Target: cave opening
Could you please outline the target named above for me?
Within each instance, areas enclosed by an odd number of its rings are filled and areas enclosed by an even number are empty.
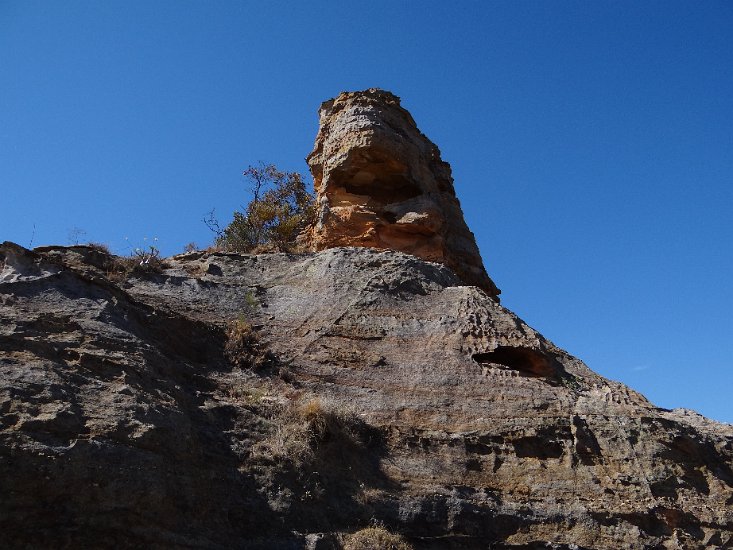
[[[529,348],[524,347],[498,346],[493,352],[477,353],[472,355],[473,360],[482,365],[497,365],[502,368],[518,371],[521,375],[531,377],[552,377],[558,375],[558,370],[555,365],[556,361],[543,352]]]
[[[382,205],[405,201],[423,194],[420,186],[401,173],[392,173],[381,170],[373,170],[363,169],[352,175],[339,178],[342,186],[347,193],[358,195],[367,196],[373,201]]]

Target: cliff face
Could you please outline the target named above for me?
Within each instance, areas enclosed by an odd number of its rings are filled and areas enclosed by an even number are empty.
[[[115,258],[89,247],[50,247],[30,251],[6,242],[0,249],[0,509],[3,547],[120,546],[220,548],[337,548],[341,535],[377,521],[406,535],[415,548],[723,548],[733,544],[733,429],[688,412],[660,410],[626,386],[603,379],[540,335],[478,288],[465,286],[448,268],[401,253],[360,248],[336,248],[306,255],[242,255],[199,252],[170,258],[160,273],[120,274]]]
[[[437,146],[421,133],[409,113],[401,107],[399,98],[383,90],[371,89],[360,92],[346,92],[322,104],[319,112],[320,124],[314,149],[308,158],[317,194],[318,220],[308,239],[314,250],[343,246],[373,247],[406,252],[426,260],[446,264],[467,284],[477,286],[495,298],[500,292],[486,273],[473,235],[466,225],[454,188],[449,164],[441,160]]]

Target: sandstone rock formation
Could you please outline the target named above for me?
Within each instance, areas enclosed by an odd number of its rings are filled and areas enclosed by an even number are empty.
[[[449,268],[401,253],[363,248],[335,248],[305,255],[244,255],[198,252],[170,258],[162,272],[121,275],[114,257],[90,247],[47,247],[31,251],[7,242],[0,246],[0,523],[3,548],[116,547],[177,548],[338,548],[343,535],[377,521],[404,535],[416,549],[555,548],[561,549],[728,548],[733,544],[733,429],[688,411],[659,409],[629,388],[598,376],[475,287],[466,286]],[[267,361],[235,366],[226,355],[227,322],[243,320],[270,356]],[[317,399],[331,413],[318,415]]]
[[[410,114],[400,106],[399,97],[376,88],[360,92],[348,92],[323,103],[319,112],[320,124],[314,150],[308,158],[317,194],[318,219],[308,238],[313,249],[320,250],[340,246],[354,246],[390,249],[409,253],[426,260],[443,263],[452,269],[464,283],[482,288],[491,296],[496,297],[500,292],[486,273],[473,235],[466,225],[454,188],[449,164],[441,160],[438,147],[420,132]]]

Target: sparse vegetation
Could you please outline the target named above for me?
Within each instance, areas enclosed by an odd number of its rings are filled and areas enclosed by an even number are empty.
[[[84,229],[74,226],[68,230],[67,239],[69,245],[75,246],[81,244],[85,237],[87,233]]]
[[[366,528],[349,535],[345,539],[343,546],[343,550],[412,550],[413,548],[402,536],[392,533],[382,526],[378,525]]]
[[[104,243],[94,242],[89,242],[85,245],[92,249],[110,256],[112,254],[108,245]]]
[[[254,311],[259,306],[259,302],[255,294],[251,291],[247,291],[244,295],[245,304],[247,309],[250,311]]]
[[[249,407],[254,407],[259,405],[268,394],[267,388],[259,386],[255,386],[244,383],[227,386],[224,392],[225,397],[232,402],[240,406]]]
[[[136,265],[134,268],[139,271],[147,273],[160,273],[163,269],[163,262],[158,248],[154,246],[150,246],[146,249],[142,248],[136,248],[132,253],[131,258]]]
[[[576,377],[571,374],[566,372],[562,372],[558,379],[560,384],[561,385],[571,390],[575,391],[579,391],[582,389],[581,385]]]
[[[257,369],[265,367],[273,363],[275,358],[272,355],[261,343],[252,325],[244,316],[239,316],[241,317],[229,323],[227,329],[225,349],[225,354],[227,358],[234,366],[244,369]]]
[[[315,212],[313,195],[307,191],[303,177],[296,172],[282,172],[273,165],[261,163],[258,167],[250,166],[243,173],[250,183],[251,201],[242,211],[236,211],[232,222],[222,230],[212,210],[204,220],[205,224],[216,234],[216,246],[226,251],[239,252],[290,251],[297,247],[296,239],[300,232],[311,223]]]
[[[253,458],[275,463],[286,463],[297,469],[313,461],[317,450],[320,444],[330,439],[340,438],[353,445],[361,445],[358,433],[362,422],[353,414],[331,404],[326,404],[320,399],[314,398],[306,401],[300,400],[285,407],[272,418],[273,429],[270,435],[255,445],[253,452]]]
[[[115,257],[111,265],[107,276],[112,280],[117,281],[121,281],[129,277],[134,274],[150,274],[161,273],[166,266],[158,248],[154,246],[150,246],[146,249],[136,248],[129,257]]]

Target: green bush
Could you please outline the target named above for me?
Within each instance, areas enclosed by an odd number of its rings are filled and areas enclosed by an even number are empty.
[[[307,191],[302,175],[294,172],[281,172],[273,165],[266,165],[261,163],[258,167],[250,166],[243,174],[251,184],[252,199],[243,211],[236,211],[232,222],[222,230],[211,213],[205,222],[217,235],[216,243],[217,247],[231,252],[290,251],[296,247],[296,239],[300,232],[311,223],[315,212],[313,195]]]

